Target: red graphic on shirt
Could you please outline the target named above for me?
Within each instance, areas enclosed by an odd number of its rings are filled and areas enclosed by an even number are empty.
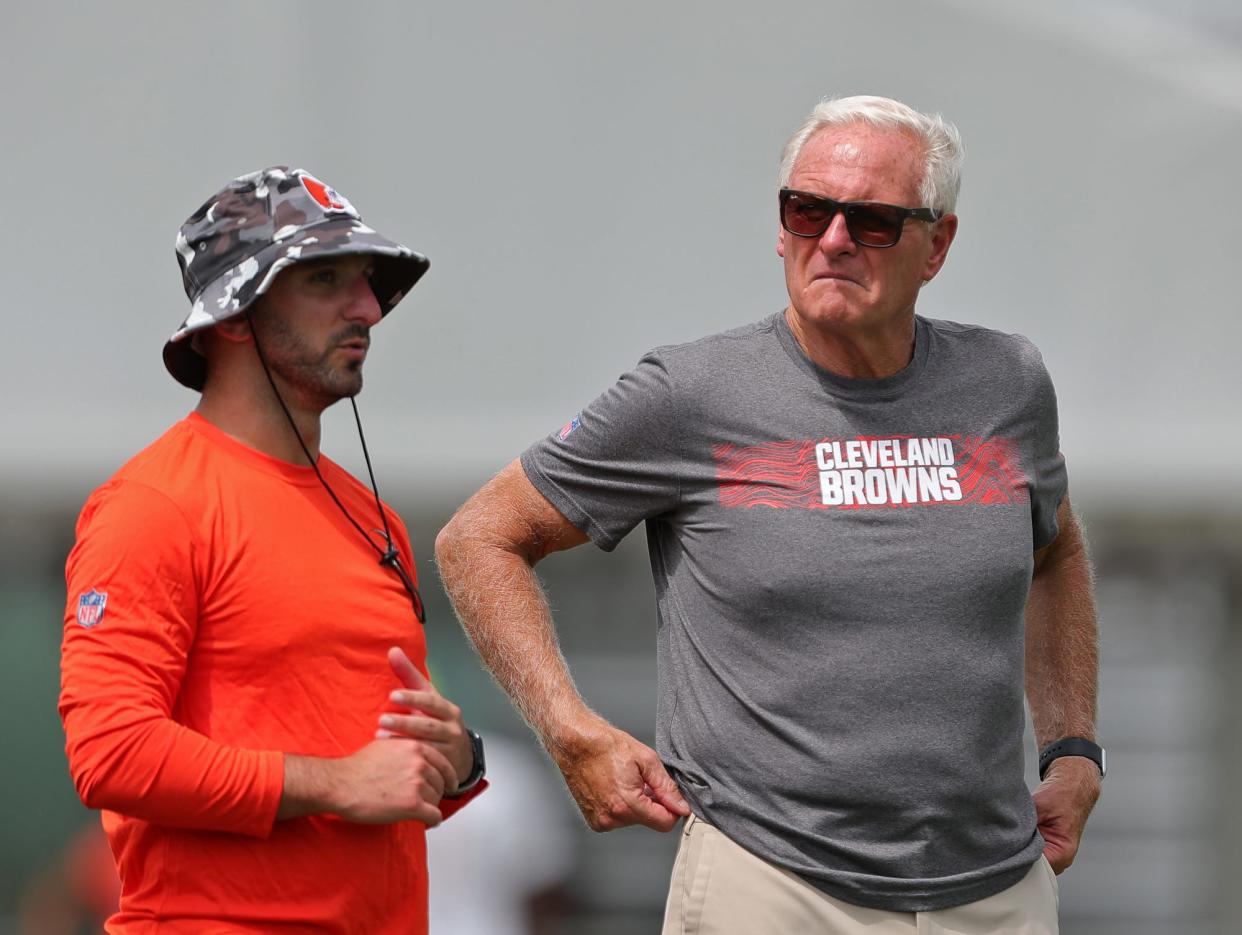
[[[724,444],[714,447],[720,503],[731,508],[762,506],[777,508],[826,509],[893,508],[958,503],[994,505],[1029,503],[1028,481],[1021,467],[1021,453],[1017,441],[1006,437],[955,436],[909,436],[834,438],[782,441],[747,447]]]
[[[1018,442],[1011,438],[966,436],[955,444],[960,465],[958,472],[963,492],[968,494],[966,501],[987,504],[1030,503],[1027,477],[1021,467],[1021,455]]]

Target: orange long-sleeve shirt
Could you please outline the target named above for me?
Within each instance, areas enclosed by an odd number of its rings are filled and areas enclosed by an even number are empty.
[[[364,827],[325,814],[276,823],[286,753],[326,757],[347,756],[370,741],[395,680],[386,663],[386,649],[398,644],[425,673],[425,638],[400,581],[342,516],[311,470],[261,455],[193,413],[138,455],[90,497],[79,519],[76,544],[69,557],[60,705],[73,781],[87,806],[100,808],[122,880],[120,911],[108,922],[111,933],[319,931],[385,933],[426,932],[427,887],[424,826],[416,821]],[[325,457],[319,470],[364,529],[381,527],[372,493]],[[405,564],[414,569],[406,531],[394,513],[386,511]],[[443,801],[446,816],[468,800]]]

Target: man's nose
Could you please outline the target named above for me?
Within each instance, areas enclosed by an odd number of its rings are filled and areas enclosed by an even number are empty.
[[[857,252],[857,245],[849,234],[844,211],[837,211],[830,221],[828,226],[819,239],[819,247],[824,253],[837,254],[845,252]]]
[[[369,277],[362,275],[358,275],[351,285],[349,306],[347,312],[347,317],[362,321],[368,325],[375,325],[383,315],[378,301],[372,288]]]

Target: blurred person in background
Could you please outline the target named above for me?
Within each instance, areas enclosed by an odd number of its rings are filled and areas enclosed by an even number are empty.
[[[639,823],[665,832],[685,820],[666,909],[664,932],[1052,933],[1058,931],[1056,873],[1070,865],[1101,784],[1104,756],[1095,742],[1097,633],[1088,556],[1069,499],[1053,388],[1038,351],[1023,337],[916,315],[915,300],[942,268],[956,233],[961,146],[955,127],[887,98],[855,97],[822,101],[785,147],[780,177],[777,253],[783,259],[789,305],[757,323],[682,345],[658,348],[556,433],[533,445],[465,504],[436,541],[438,566],[463,625],[557,764],[590,827],[601,831]],[[659,684],[655,752],[591,712],[571,681],[533,568],[544,556],[591,541],[609,551],[640,521],[645,522],[657,595]],[[1024,782],[1024,687],[1041,747],[1041,783],[1033,795]],[[691,237],[697,222],[689,196],[675,205]]]
[[[120,882],[115,862],[106,837],[98,822],[91,822],[78,829],[50,864],[32,877],[23,887],[18,914],[17,935],[97,935],[103,928],[107,919],[116,913],[119,904]]]
[[[571,831],[574,815],[546,765],[529,742],[490,732],[487,738],[487,773],[493,784],[487,793],[428,837],[428,861],[435,874],[430,896],[430,931],[439,935],[538,935],[561,931],[569,897],[566,887],[574,868],[574,849]]]
[[[329,405],[359,392],[372,329],[407,293],[429,266],[425,258],[367,228],[347,199],[305,171],[273,167],[236,179],[204,203],[182,226],[176,246],[192,313],[164,347],[163,361],[175,380],[201,393],[198,407],[93,492],[82,511],[68,564],[60,704],[72,777],[86,806],[100,809],[123,886],[109,932],[427,932],[425,833],[483,789],[483,752],[477,737],[426,679],[423,610],[406,530],[377,494],[320,454],[320,416]],[[394,737],[384,727],[396,716],[411,737]]]

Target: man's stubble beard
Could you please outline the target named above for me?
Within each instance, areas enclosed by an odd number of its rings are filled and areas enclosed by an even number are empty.
[[[283,321],[269,318],[262,323],[260,337],[263,353],[274,376],[302,397],[304,402],[323,410],[341,399],[358,395],[363,385],[362,360],[352,359],[342,364],[333,364],[331,360],[343,341],[370,335],[366,325],[355,324],[344,327],[330,338],[323,352],[317,354],[296,330]]]

